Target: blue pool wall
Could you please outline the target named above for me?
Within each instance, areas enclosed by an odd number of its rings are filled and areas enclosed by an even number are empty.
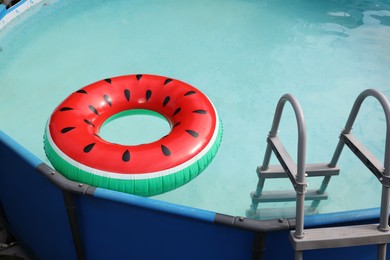
[[[273,224],[280,220],[259,221],[225,215],[214,212],[108,190],[70,181],[66,179],[4,133],[0,131],[0,212],[7,228],[33,258],[42,259],[104,259],[123,258],[146,259],[252,259],[264,249],[263,259],[293,259],[294,254],[288,238],[290,230],[293,226],[286,225],[281,229]],[[309,216],[305,218],[306,227],[316,227],[353,224],[376,223],[379,217],[379,209],[366,209],[355,211]],[[357,247],[308,251],[304,253],[305,259],[336,259],[353,254],[358,259],[376,259],[376,246]],[[281,221],[293,223],[294,219]],[[259,236],[266,239],[259,242]]]
[[[228,259],[232,256],[236,259],[249,259],[251,255],[251,242],[253,233],[245,230],[238,230],[213,223],[216,213],[192,208],[88,186],[64,180],[61,188],[50,180],[50,172],[46,175],[38,168],[43,166],[41,161],[6,135],[0,131],[0,207],[9,230],[31,255],[39,259],[105,259],[122,258],[147,259],[164,258],[177,259],[188,253],[187,259]],[[74,208],[76,223],[79,228],[78,234],[84,257],[80,257],[71,225],[71,220],[67,211],[70,206]],[[74,206],[66,205],[65,193],[70,194]]]

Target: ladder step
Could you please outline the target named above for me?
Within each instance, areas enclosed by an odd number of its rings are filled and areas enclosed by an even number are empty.
[[[307,177],[327,176],[331,176],[338,175],[340,171],[341,170],[337,167],[331,167],[326,163],[318,163],[314,164],[306,164],[306,171]],[[257,167],[257,173],[260,179],[261,178],[286,178],[288,177],[283,168],[281,165],[270,165],[267,170],[263,170],[262,171],[261,166]]]
[[[246,210],[246,216],[253,219],[260,220],[268,219],[283,218],[295,218],[296,214],[296,210],[295,206],[291,207],[290,207],[282,206],[284,207],[274,208],[262,208],[258,209],[254,212],[250,210]],[[312,207],[306,206],[304,210],[306,215],[318,214],[318,211]]]
[[[286,202],[295,201],[296,199],[296,192],[294,191],[289,191],[285,190],[287,191],[263,191],[261,195],[259,196],[255,196],[255,192],[251,192],[252,203],[271,202]],[[325,200],[329,197],[327,193],[319,194],[318,195],[317,190],[307,190],[305,194],[305,200]]]
[[[367,224],[369,225],[364,225],[340,227],[323,228],[313,229],[305,229],[303,238],[299,238],[294,237],[294,231],[291,231],[290,236],[290,240],[294,249],[300,251],[305,250],[329,248],[356,246],[375,244],[381,244],[390,243],[390,232],[383,232],[378,230],[378,224]]]

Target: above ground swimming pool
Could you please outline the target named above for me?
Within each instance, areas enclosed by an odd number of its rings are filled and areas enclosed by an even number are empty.
[[[207,169],[188,184],[169,192],[152,197],[157,200],[235,216],[245,216],[251,204],[250,193],[256,189],[258,178],[255,168],[262,163],[277,102],[284,93],[291,93],[299,100],[306,120],[307,130],[307,163],[329,163],[335,150],[340,132],[344,126],[355,99],[364,89],[375,88],[390,97],[388,74],[390,67],[390,1],[384,1],[247,1],[139,1],[69,1],[50,0],[40,2],[2,28],[0,32],[0,80],[1,92],[0,129],[50,166],[43,149],[43,134],[48,118],[58,104],[71,93],[95,81],[125,74],[156,74],[183,80],[205,93],[215,105],[223,125],[223,139],[215,159]],[[327,188],[328,198],[307,214],[320,214],[379,207],[381,184],[351,151],[344,149],[338,164],[340,174],[332,178]],[[159,139],[170,131],[169,125],[159,118],[146,116],[128,116],[110,122],[102,128],[101,135],[109,141],[130,144],[144,143]],[[384,157],[386,130],[385,118],[381,106],[373,99],[369,98],[363,104],[352,132],[381,162]],[[297,129],[294,114],[291,107],[286,106],[279,129],[279,135],[293,159],[297,157]],[[254,217],[263,219],[294,217],[294,202],[260,203],[259,210],[265,213]],[[289,179],[273,179],[266,182],[264,191],[293,190]],[[322,178],[308,178],[309,189],[320,188]],[[273,155],[270,164],[279,164]]]

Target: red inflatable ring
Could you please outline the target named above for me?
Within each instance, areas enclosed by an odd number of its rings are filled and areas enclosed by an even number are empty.
[[[44,144],[46,155],[57,170],[72,180],[100,187],[143,196],[150,196],[163,193],[176,188],[192,180],[208,166],[214,157],[219,147],[222,136],[222,127],[215,109],[211,102],[202,92],[186,83],[173,79],[160,76],[148,75],[126,75],[98,81],[73,93],[67,98],[55,109],[48,122],[44,137]],[[161,114],[169,123],[171,127],[170,133],[155,142],[131,146],[111,143],[99,137],[99,130],[104,123],[138,109],[149,110]]]

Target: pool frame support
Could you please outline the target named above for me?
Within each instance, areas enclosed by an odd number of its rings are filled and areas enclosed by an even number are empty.
[[[93,195],[96,188],[85,184],[70,181],[63,176],[58,172],[54,170],[46,164],[42,163],[36,168],[54,184],[61,188],[68,219],[71,230],[72,237],[77,259],[82,260],[86,259],[84,250],[84,246],[82,242],[80,230],[76,214],[76,206],[73,197],[73,193],[80,194],[84,194]]]

